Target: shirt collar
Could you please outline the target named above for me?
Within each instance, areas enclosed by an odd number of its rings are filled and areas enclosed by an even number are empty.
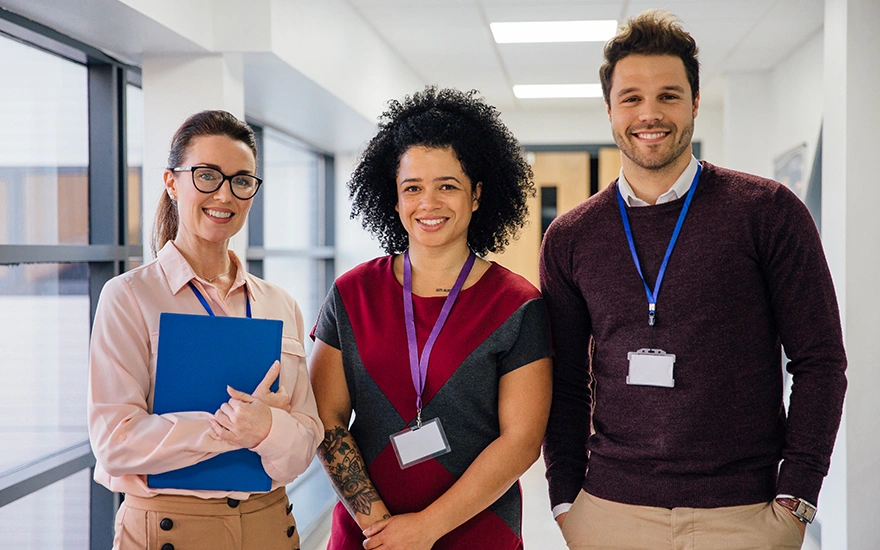
[[[690,162],[670,189],[659,196],[655,204],[658,205],[676,200],[684,196],[690,188],[697,170],[698,161],[692,154]],[[618,189],[629,207],[651,206],[646,202],[636,197],[630,185],[627,181],[621,168],[618,180]]]
[[[175,295],[191,281],[196,279],[202,286],[213,285],[196,274],[193,269],[173,242],[169,240],[157,254],[157,259],[165,275],[170,289]],[[228,251],[230,259],[236,267],[236,278],[231,288],[233,290],[243,285],[248,293],[251,300],[255,300],[250,284],[246,284],[248,276],[237,256],[233,251]]]

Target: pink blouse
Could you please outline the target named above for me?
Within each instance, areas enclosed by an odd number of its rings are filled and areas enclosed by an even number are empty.
[[[153,490],[146,485],[146,475],[182,468],[236,448],[232,444],[212,439],[209,412],[186,412],[158,415],[151,414],[158,342],[159,317],[162,312],[207,314],[187,283],[193,281],[218,315],[245,317],[247,291],[254,317],[283,320],[282,352],[280,382],[291,395],[291,413],[273,407],[271,429],[265,440],[252,449],[261,456],[263,466],[273,481],[272,489],[289,484],[308,467],[323,437],[323,430],[308,375],[303,344],[303,321],[299,306],[289,294],[277,286],[246,273],[235,253],[228,252],[238,268],[236,279],[227,296],[221,297],[215,287],[197,275],[173,243],[168,241],[153,261],[110,280],[102,290],[91,336],[88,408],[90,441],[96,458],[95,480],[111,490],[147,498],[160,493],[192,495],[205,498],[229,497],[245,501],[250,494],[232,491]],[[210,341],[193,343],[205,346],[210,354]]]

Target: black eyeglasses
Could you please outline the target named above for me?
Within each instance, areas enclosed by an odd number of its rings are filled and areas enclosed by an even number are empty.
[[[234,196],[242,200],[252,199],[256,194],[262,182],[261,178],[247,174],[239,174],[228,176],[216,169],[204,166],[185,166],[173,168],[172,172],[191,172],[194,185],[197,190],[207,194],[217,192],[227,179],[230,183],[230,188]]]

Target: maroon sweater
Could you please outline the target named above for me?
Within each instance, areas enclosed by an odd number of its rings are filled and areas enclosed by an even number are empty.
[[[777,494],[791,494],[816,503],[838,428],[846,386],[844,354],[837,301],[817,230],[804,204],[779,183],[703,163],[703,172],[657,298],[657,316],[652,345],[644,286],[633,263],[618,208],[616,182],[555,221],[548,230],[542,248],[540,273],[543,293],[549,310],[555,350],[553,403],[544,449],[552,505],[573,501],[581,488],[599,498],[636,505],[705,508],[767,502]],[[684,199],[665,204],[627,209],[645,279],[652,288]],[[629,352],[651,346],[676,355],[673,388],[626,385]],[[794,380],[788,415],[783,404],[782,347],[790,360],[787,367]],[[596,344],[590,368],[590,335]]]

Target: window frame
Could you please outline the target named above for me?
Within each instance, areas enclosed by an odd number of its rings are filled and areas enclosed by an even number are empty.
[[[265,248],[265,228],[264,193],[257,193],[248,216],[248,242],[246,257],[249,273],[262,278],[264,274],[264,259],[271,257],[309,259],[317,262],[317,283],[316,294],[318,303],[312,305],[315,312],[319,311],[321,303],[335,281],[335,165],[333,156],[316,148],[280,129],[248,119],[248,123],[254,130],[258,150],[257,169],[259,175],[265,176],[264,153],[265,129],[270,127],[273,132],[293,138],[318,158],[316,221],[317,225],[316,241],[308,246],[297,248]],[[319,459],[315,457],[307,470],[289,485],[287,490],[290,501],[295,506],[308,502],[309,511],[298,518],[298,528],[304,546],[315,544],[312,539],[322,537],[332,511],[337,501],[337,497],[328,480]],[[305,320],[307,332],[314,320]]]
[[[335,173],[334,157],[330,154],[308,145],[303,141],[276,127],[249,120],[248,124],[254,129],[258,151],[257,168],[259,175],[264,175],[264,130],[269,127],[275,132],[292,137],[307,147],[319,160],[317,188],[317,243],[301,248],[266,248],[264,236],[265,225],[264,212],[264,201],[265,193],[257,193],[248,216],[248,242],[246,257],[249,273],[262,278],[264,273],[264,259],[271,257],[278,257],[317,260],[318,276],[317,296],[325,296],[335,280],[335,195],[334,191]]]
[[[141,69],[119,61],[90,46],[40,24],[5,10],[0,10],[0,35],[83,66],[87,69],[89,164],[89,245],[0,245],[0,265],[13,265],[29,263],[88,263],[89,272],[90,326],[93,321],[100,291],[108,280],[128,269],[132,260],[140,260],[144,254],[142,245],[129,242],[127,223],[127,183],[126,84],[141,86]],[[87,468],[93,476],[95,461],[89,442],[86,440],[0,474],[0,508]],[[91,480],[89,543],[92,549],[112,547],[114,518],[120,497]]]

